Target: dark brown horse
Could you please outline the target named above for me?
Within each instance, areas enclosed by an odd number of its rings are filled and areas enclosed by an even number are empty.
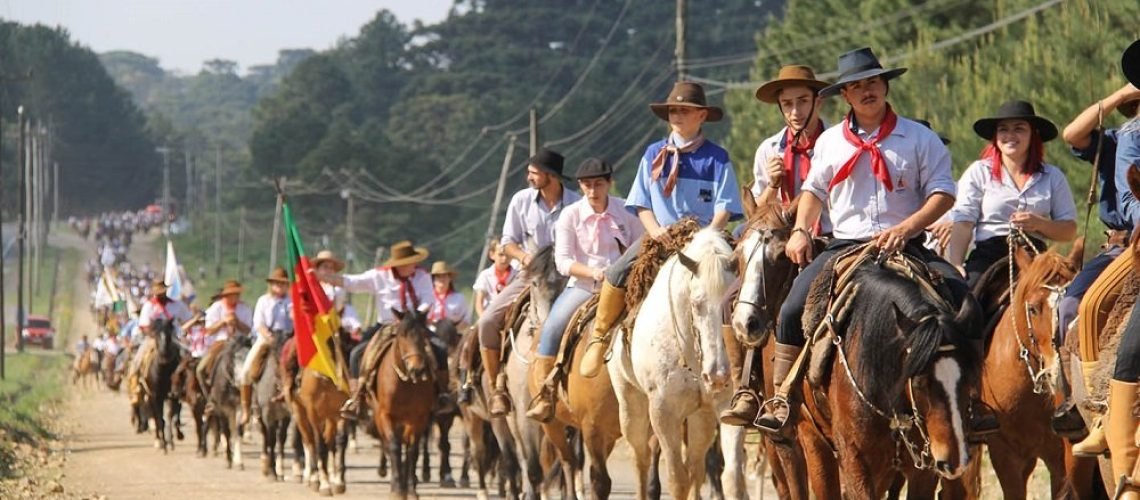
[[[334,381],[312,369],[302,368],[298,376],[301,383],[292,385],[288,396],[296,428],[303,444],[304,462],[301,477],[301,482],[307,482],[314,491],[326,496],[346,492],[346,486],[344,479],[346,451],[348,436],[340,416],[340,408],[348,398],[346,393],[337,387]],[[283,373],[292,373],[296,362],[296,343],[291,341],[285,344],[279,367]],[[334,344],[340,340],[335,337],[329,343]]]
[[[372,409],[376,426],[392,467],[391,489],[393,498],[417,498],[415,468],[420,447],[420,442],[430,421],[432,409],[437,395],[427,351],[430,332],[427,328],[424,315],[419,312],[395,312],[398,320],[390,345],[379,359],[379,368],[376,374]]]
[[[813,485],[825,498],[882,499],[900,474],[906,478],[909,495],[919,498],[932,498],[940,477],[954,480],[963,474],[972,456],[965,437],[971,394],[977,391],[981,365],[969,340],[980,325],[980,308],[970,296],[956,312],[943,301],[934,298],[911,278],[868,258],[857,265],[853,279],[859,288],[851,297],[849,314],[838,319],[827,342],[835,346],[828,372],[821,377],[815,390],[804,396],[810,410],[803,418],[816,426],[814,433],[830,444],[839,468],[838,484]],[[809,465],[830,467],[831,454],[805,447]],[[814,294],[809,300],[820,300],[819,292],[829,296],[832,282],[824,272],[813,286]],[[806,325],[818,324],[820,308],[808,306],[812,321],[805,320]]]
[[[199,359],[187,356],[183,361],[176,373],[173,383],[183,404],[190,408],[190,417],[194,424],[196,436],[196,455],[203,458],[207,456],[208,448],[209,420],[205,414],[206,399],[195,373]],[[215,442],[215,452],[218,446]],[[217,439],[217,433],[215,429],[215,436]]]
[[[251,348],[251,342],[248,336],[241,335],[229,338],[221,349],[215,362],[209,384],[208,407],[212,407],[212,411],[208,412],[207,418],[212,418],[220,434],[226,439],[226,468],[237,468],[244,471],[244,464],[241,448],[244,429],[239,423],[240,404],[238,387],[235,374]]]
[[[156,447],[166,453],[174,449],[174,429],[181,407],[180,401],[172,395],[172,382],[173,374],[181,361],[181,352],[175,338],[176,326],[172,320],[157,319],[151,324],[155,337],[155,355],[146,373],[145,397],[155,424]]]

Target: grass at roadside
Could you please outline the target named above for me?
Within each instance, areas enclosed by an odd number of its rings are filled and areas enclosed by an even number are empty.
[[[8,478],[17,473],[15,469],[15,446],[22,444],[33,444],[52,436],[44,416],[49,413],[49,408],[58,402],[63,394],[63,381],[70,358],[64,356],[35,353],[26,353],[18,355],[9,355],[6,361],[6,379],[0,382],[0,478]]]

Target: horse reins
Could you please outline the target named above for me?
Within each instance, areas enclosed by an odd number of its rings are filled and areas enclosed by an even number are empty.
[[[1018,357],[1026,368],[1029,377],[1033,384],[1033,394],[1043,394],[1047,392],[1049,369],[1047,365],[1036,340],[1030,309],[1022,305],[1016,305],[1023,309],[1026,319],[1028,341],[1023,341],[1022,337],[1018,328],[1017,313],[1010,313],[1010,319],[1013,329],[1014,336],[1019,346]],[[1020,244],[1028,248],[1036,258],[1040,253],[1026,234],[1020,229],[1014,226],[1011,221],[1009,228],[1010,232],[1007,238],[1008,255],[1009,291],[1011,307],[1016,285],[1014,274],[1014,250],[1016,245]],[[1051,294],[1063,293],[1063,287],[1053,287],[1045,284],[1045,288],[1050,290]],[[1037,360],[1035,369],[1031,357]]]

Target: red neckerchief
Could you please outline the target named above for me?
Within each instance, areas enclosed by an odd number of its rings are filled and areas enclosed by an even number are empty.
[[[172,319],[172,315],[168,311],[166,305],[160,300],[156,297],[152,297],[151,301],[154,306],[158,307],[164,318],[168,319]]]
[[[816,132],[807,137],[808,144],[802,147],[790,127],[786,127],[785,139],[786,143],[783,155],[784,173],[784,185],[781,195],[783,202],[787,203],[791,201],[794,192],[796,168],[795,159],[799,158],[798,176],[801,183],[805,180],[811,168],[811,153],[815,146],[816,141],[823,131],[822,122]]]
[[[672,160],[672,167],[666,179],[664,187],[664,195],[667,197],[671,196],[677,182],[680,165],[680,153],[690,153],[700,148],[706,140],[701,133],[685,147],[679,148],[672,144],[672,135],[668,138],[663,146],[651,162],[651,172],[653,181],[657,181],[663,173],[666,162],[666,156],[671,154]]]
[[[507,285],[511,275],[511,268],[508,264],[501,273],[497,267],[493,265],[493,269],[496,280],[496,285],[495,289],[496,293],[501,292]]]
[[[433,294],[435,301],[435,303],[430,312],[428,318],[429,322],[435,322],[445,318],[446,314],[446,306],[447,299],[452,292],[450,289],[441,296],[440,294],[436,293],[433,286]]]
[[[391,274],[392,278],[399,282],[399,292],[401,307],[402,311],[409,311],[413,309],[418,308],[419,302],[412,284],[411,279],[415,274],[418,269],[413,271],[411,276],[404,278],[397,276],[394,268],[388,268]],[[412,308],[407,307],[409,298],[413,306]]]
[[[891,134],[897,124],[897,117],[888,103],[884,118],[875,137],[869,141],[865,141],[851,129],[856,125],[852,122],[853,111],[848,113],[842,124],[844,137],[856,150],[848,161],[841,166],[829,185],[829,191],[836,185],[845,180],[850,176],[856,164],[864,153],[871,153],[871,168],[874,175],[884,186],[889,191],[893,191],[893,185],[887,165],[880,149],[879,144]]]

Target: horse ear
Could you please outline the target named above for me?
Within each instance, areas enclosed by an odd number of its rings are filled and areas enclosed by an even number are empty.
[[[679,263],[692,273],[694,274],[698,274],[698,263],[694,260],[686,255],[683,251],[679,251],[677,255]]]
[[[892,306],[895,312],[896,319],[896,323],[904,333],[908,333],[914,330],[918,325],[918,323],[912,319],[899,308],[897,304],[892,302]]]
[[[403,320],[405,316],[405,312],[403,311],[398,310],[395,308],[391,308],[391,310],[394,315],[397,319],[401,321]]]
[[[981,314],[981,307],[971,294],[967,294],[965,297],[959,310],[955,316],[955,324],[964,327],[964,331],[972,332],[979,328],[983,328],[980,324]]]
[[[742,192],[741,197],[745,218],[745,220],[752,220],[757,216],[758,208],[757,204],[750,190],[747,188],[748,184],[744,184],[740,186]]]
[[[1015,264],[1019,270],[1023,272],[1029,268],[1033,260],[1032,256],[1023,246],[1018,246],[1014,252],[1014,258]]]
[[[1082,267],[1084,254],[1084,238],[1080,237],[1075,240],[1067,257],[1067,264],[1073,269],[1079,269]]]

